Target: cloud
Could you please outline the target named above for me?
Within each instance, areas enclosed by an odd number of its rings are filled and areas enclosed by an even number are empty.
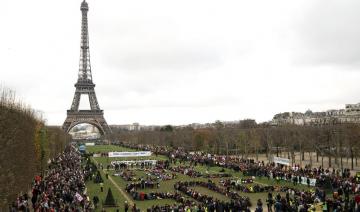
[[[209,67],[221,65],[221,57],[216,49],[209,49],[206,47],[197,46],[171,45],[162,46],[158,45],[153,45],[160,41],[155,41],[149,45],[144,44],[141,49],[133,49],[138,46],[132,46],[132,48],[124,48],[130,50],[127,52],[122,52],[110,51],[110,54],[106,56],[105,62],[107,62],[109,67],[116,67],[123,70],[135,71],[138,70],[142,71],[144,70],[151,71],[155,70],[159,71],[164,70],[169,72],[173,72],[177,70],[187,70],[190,68],[204,69]],[[125,46],[117,46],[119,50]]]
[[[333,0],[323,0],[319,1],[316,1],[309,5],[309,9],[305,15],[303,20],[299,20],[298,36],[300,43],[300,51],[294,56],[295,63],[314,65],[324,65],[328,64],[333,65],[337,65],[347,67],[360,67],[360,15],[359,11],[360,5],[360,1],[356,0],[341,1]]]
[[[264,0],[246,1],[230,0],[221,2],[216,0],[187,0],[179,1],[157,0],[121,1],[113,0],[101,1],[89,0],[89,26],[92,73],[100,106],[104,110],[107,121],[112,124],[138,122],[148,124],[178,124],[247,118],[255,118],[259,121],[270,120],[275,113],[284,111],[325,110],[329,108],[342,107],[344,103],[358,102],[360,72],[353,71],[343,74],[344,69],[357,70],[360,52],[358,2],[353,0],[347,1],[312,1]],[[0,43],[0,83],[13,88],[23,100],[44,113],[50,124],[63,124],[74,94],[79,61],[80,17],[80,1],[67,0],[56,2],[43,0],[19,1],[3,0],[0,4],[0,24],[2,28]]]
[[[102,32],[99,46],[102,53],[100,56],[104,64],[111,68],[117,68],[132,73],[146,70],[153,71],[162,71],[175,72],[178,70],[188,70],[189,68],[204,69],[210,68],[216,66],[222,65],[223,61],[222,57],[224,49],[215,42],[213,42],[211,36],[204,36],[202,41],[198,36],[193,36],[191,32],[182,32],[169,20],[157,17],[153,17],[148,20],[130,20],[132,27],[127,22],[124,27],[122,21],[114,21],[112,28],[107,28]]]

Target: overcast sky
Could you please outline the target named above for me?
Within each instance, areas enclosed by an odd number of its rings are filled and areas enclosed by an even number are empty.
[[[88,0],[91,63],[96,92],[99,103],[109,124],[124,124],[136,122],[143,124],[179,124],[212,122],[216,120],[234,120],[252,118],[260,122],[270,120],[276,113],[288,111],[304,111],[308,109],[315,111],[343,108],[344,104],[360,102],[360,0],[284,1],[267,0],[261,1],[165,0],[138,0],[130,1],[108,0]],[[81,0],[64,0],[60,1],[46,0],[0,0],[0,84],[15,90],[19,97],[34,108],[43,112],[49,124],[62,125],[73,98],[77,77],[80,49]]]

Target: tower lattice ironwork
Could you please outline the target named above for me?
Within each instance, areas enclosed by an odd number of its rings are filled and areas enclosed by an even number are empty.
[[[93,125],[97,127],[102,135],[111,133],[111,130],[104,119],[103,112],[100,108],[96,97],[95,90],[95,85],[92,80],[91,68],[90,61],[89,40],[88,27],[88,21],[87,14],[89,9],[88,4],[85,0],[81,4],[80,9],[82,13],[80,55],[79,68],[78,79],[75,85],[76,90],[75,93],[70,110],[67,110],[67,117],[63,125],[63,129],[68,132],[75,126],[81,123],[88,123]],[[79,110],[79,107],[81,95],[88,95],[90,106],[90,110]]]

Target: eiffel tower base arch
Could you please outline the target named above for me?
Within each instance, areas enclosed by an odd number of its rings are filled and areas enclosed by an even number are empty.
[[[102,110],[82,110],[76,111],[68,110],[67,113],[67,117],[62,127],[64,131],[68,132],[75,126],[82,123],[87,123],[92,125],[98,128],[101,135],[103,136],[111,133],[111,131],[104,118]]]

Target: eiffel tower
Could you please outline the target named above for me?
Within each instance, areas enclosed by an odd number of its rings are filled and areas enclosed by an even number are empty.
[[[75,126],[82,123],[87,123],[97,127],[102,135],[111,133],[111,130],[104,119],[103,112],[100,108],[97,100],[94,87],[96,87],[92,80],[91,68],[90,61],[89,40],[88,29],[88,23],[87,14],[89,9],[88,4],[85,0],[82,1],[80,9],[82,13],[81,40],[80,58],[79,67],[78,79],[75,85],[76,90],[75,93],[70,110],[67,110],[67,117],[62,127],[64,131],[68,132]],[[82,94],[88,95],[89,99],[90,106],[91,110],[79,110],[80,99]]]

